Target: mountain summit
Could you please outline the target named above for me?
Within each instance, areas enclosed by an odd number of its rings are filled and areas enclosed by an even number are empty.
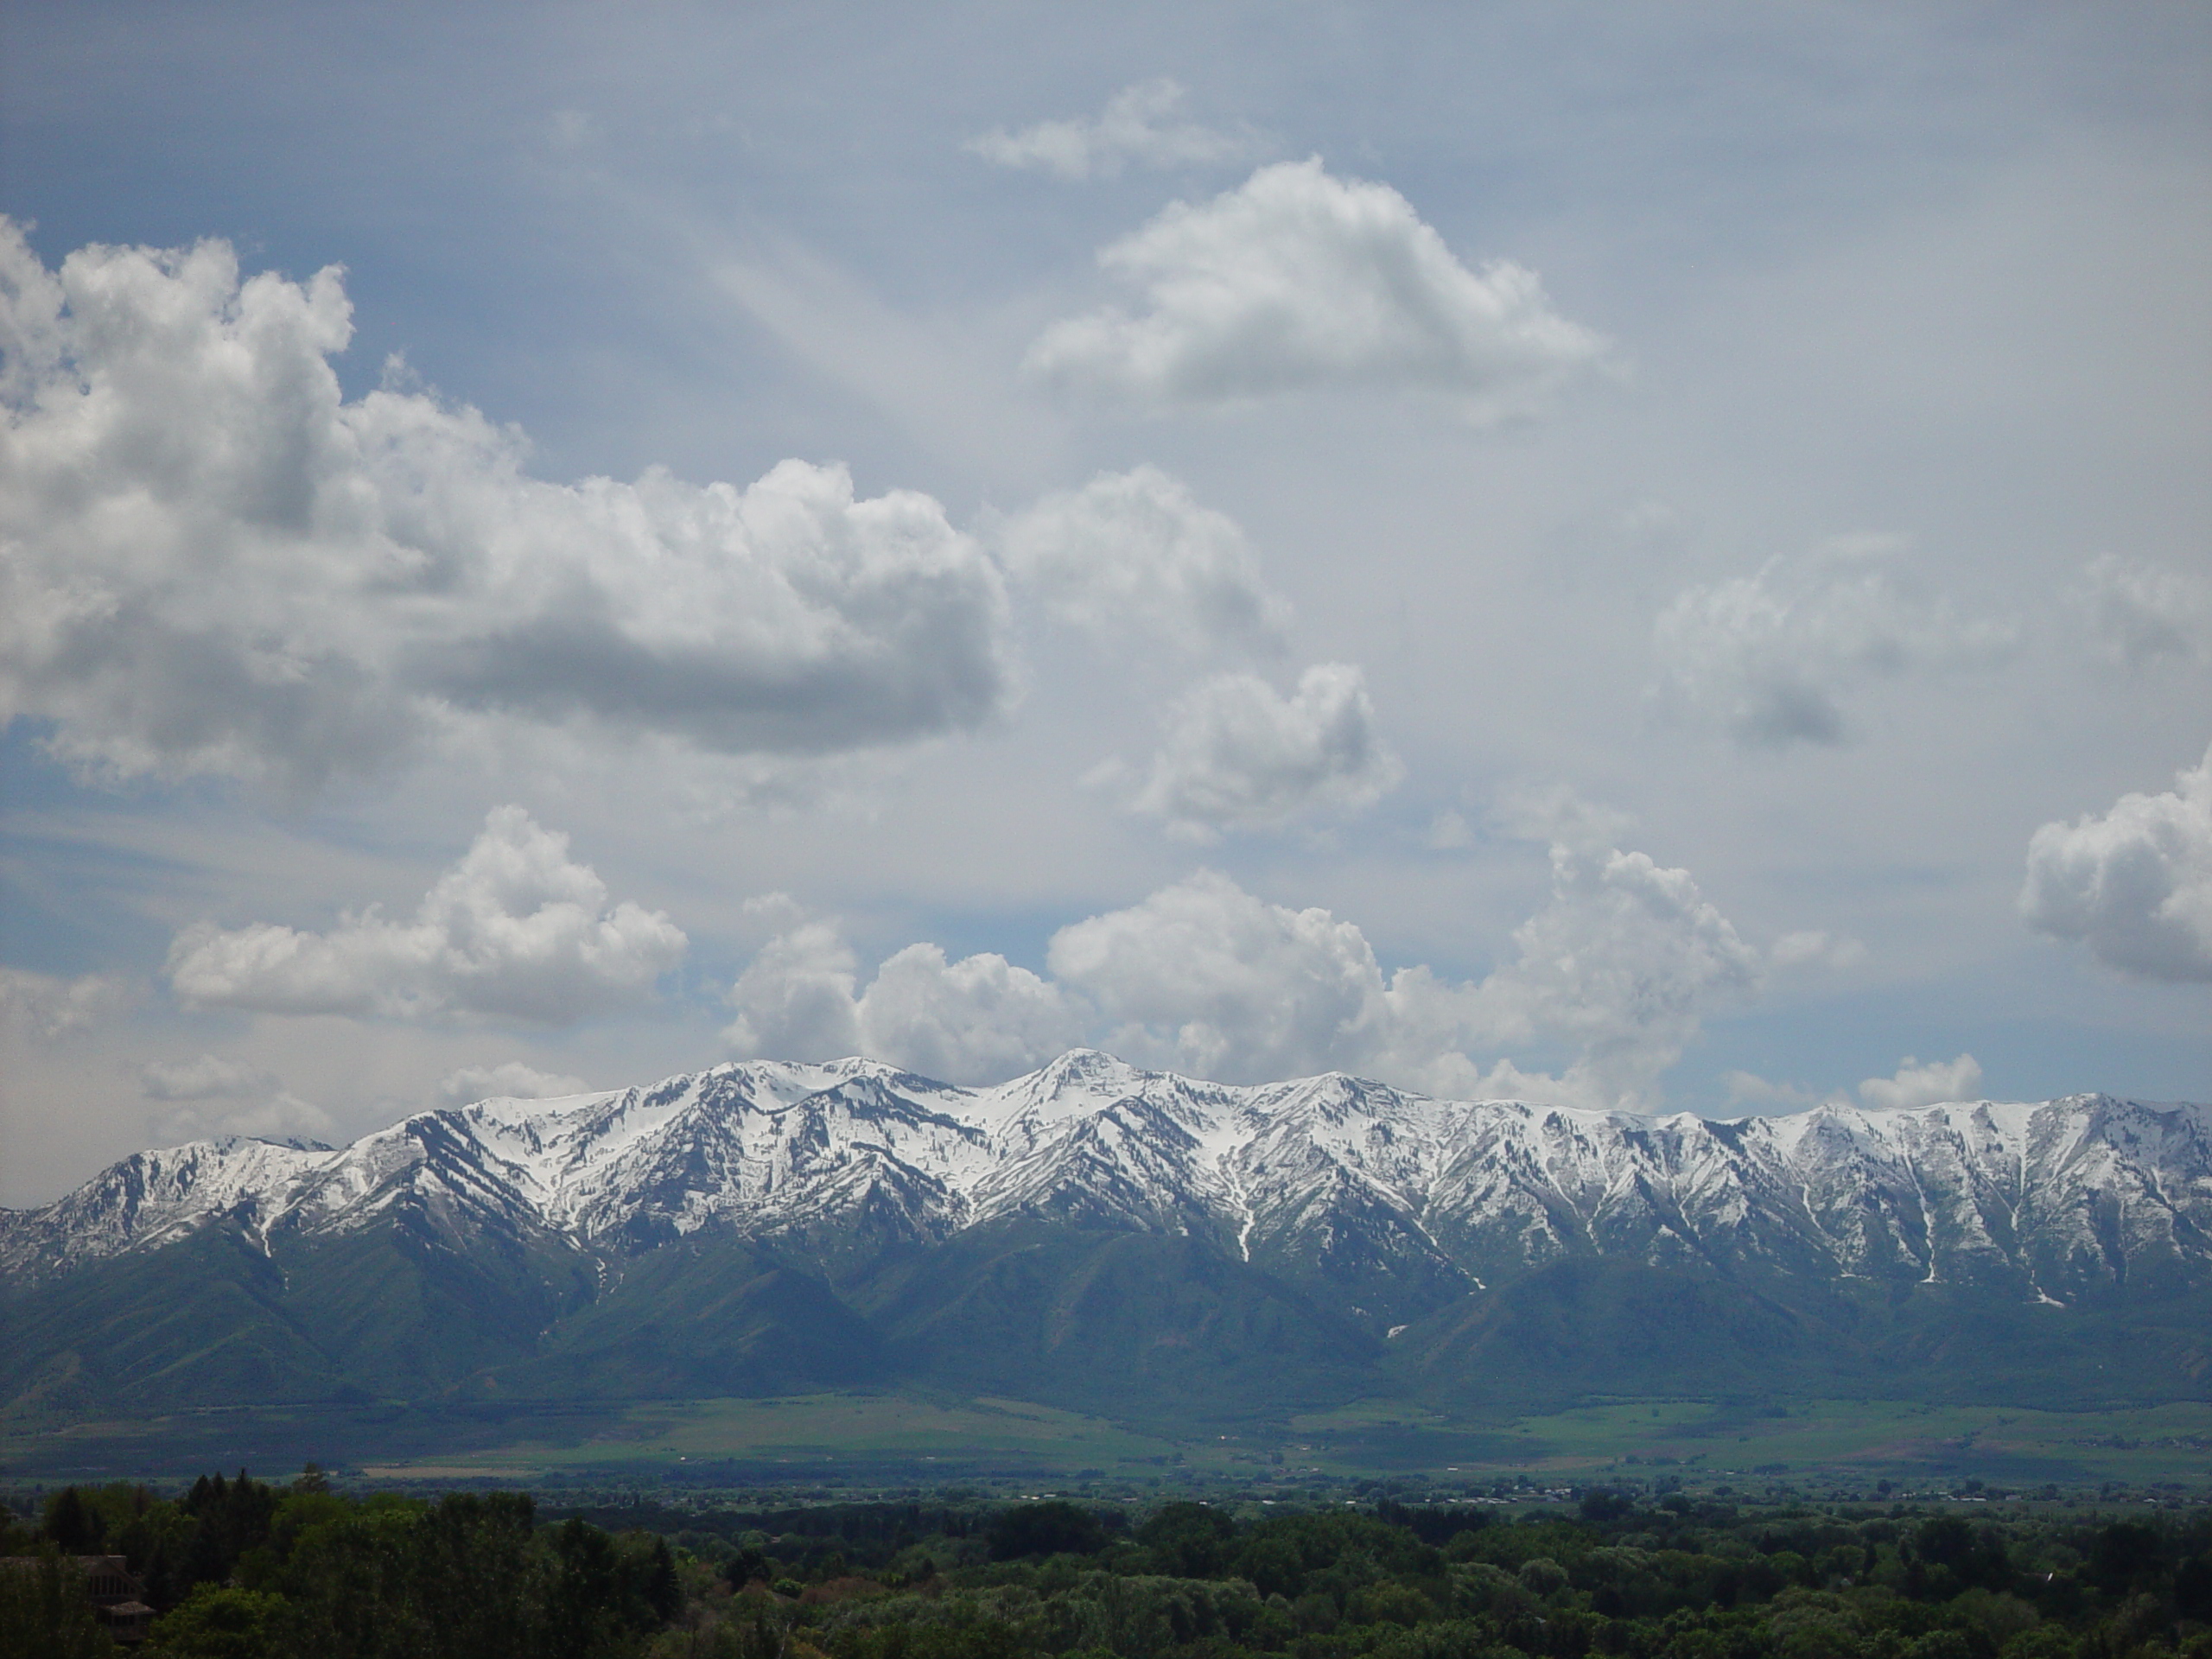
[[[1661,1388],[1882,1388],[1941,1372],[1950,1387],[2033,1398],[2194,1389],[2212,1356],[2212,1109],[2098,1096],[1873,1110],[1844,1106],[1727,1121],[1433,1098],[1340,1075],[1238,1088],[1139,1069],[1091,1050],[990,1089],[955,1088],[871,1061],[734,1064],[623,1090],[427,1111],[340,1148],[232,1138],[135,1154],[42,1210],[0,1212],[9,1342],[0,1395],[149,1407],[368,1393],[618,1396],[742,1392],[930,1377],[1095,1405],[1139,1404],[1179,1382],[1253,1406],[1405,1390],[1446,1400]]]

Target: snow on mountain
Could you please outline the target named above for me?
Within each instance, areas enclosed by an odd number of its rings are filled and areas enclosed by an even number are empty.
[[[0,1213],[0,1269],[18,1281],[43,1279],[121,1252],[161,1249],[215,1217],[232,1217],[264,1241],[358,1229],[400,1207],[460,1243],[485,1232],[546,1236],[599,1253],[630,1253],[717,1225],[756,1238],[933,1241],[984,1222],[1016,1217],[1201,1236],[1289,1278],[1325,1278],[1376,1304],[1481,1285],[1562,1255],[1595,1255],[1745,1270],[1982,1284],[2028,1300],[2063,1300],[2096,1285],[2212,1274],[2212,1109],[2085,1096],[2035,1104],[1964,1103],[1887,1111],[1830,1105],[1789,1116],[1721,1121],[1431,1098],[1339,1075],[1236,1088],[1138,1069],[1096,1051],[1077,1051],[995,1089],[956,1089],[870,1060],[728,1065],[641,1088],[542,1101],[496,1099],[417,1116],[338,1149],[232,1138],[135,1154],[43,1210]]]
[[[37,1278],[132,1249],[152,1249],[180,1240],[214,1215],[236,1214],[257,1229],[264,1224],[270,1198],[283,1201],[311,1169],[345,1154],[309,1143],[226,1137],[132,1154],[50,1205],[32,1211],[0,1211],[0,1268],[12,1277]]]

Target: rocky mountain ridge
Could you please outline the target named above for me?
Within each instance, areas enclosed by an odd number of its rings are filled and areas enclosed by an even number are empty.
[[[399,1213],[463,1252],[487,1244],[575,1253],[603,1276],[645,1252],[710,1232],[759,1242],[836,1280],[899,1247],[936,1244],[989,1223],[1023,1221],[1191,1238],[1294,1282],[1328,1288],[1363,1320],[1382,1327],[1552,1262],[1583,1256],[1723,1274],[1967,1286],[2011,1300],[2062,1305],[2127,1285],[2212,1283],[2212,1108],[2083,1096],[2037,1103],[1964,1103],[1881,1110],[1842,1106],[1726,1121],[1433,1098],[1340,1075],[1237,1088],[1138,1069],[1094,1051],[1079,1051],[992,1089],[957,1089],[871,1061],[730,1064],[646,1086],[547,1101],[491,1100],[421,1114],[339,1148],[234,1138],[134,1154],[41,1210],[0,1212],[0,1272],[16,1287],[51,1283],[92,1263],[165,1249],[221,1220],[261,1244],[343,1236]]]

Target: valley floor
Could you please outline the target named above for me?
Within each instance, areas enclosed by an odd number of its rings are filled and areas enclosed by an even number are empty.
[[[0,1482],[160,1476],[213,1465],[279,1470],[312,1460],[381,1482],[640,1482],[671,1487],[934,1485],[956,1481],[1099,1489],[1210,1483],[1288,1493],[1382,1475],[1421,1480],[1440,1491],[1577,1485],[1623,1478],[1756,1493],[1781,1483],[1811,1491],[1953,1493],[1975,1480],[1999,1492],[2212,1494],[2212,1402],[2075,1412],[1843,1400],[1742,1402],[1675,1398],[1614,1401],[1490,1423],[1460,1421],[1400,1402],[1372,1402],[1277,1421],[1136,1426],[1018,1400],[882,1392],[582,1405],[230,1408],[137,1420],[0,1423]]]

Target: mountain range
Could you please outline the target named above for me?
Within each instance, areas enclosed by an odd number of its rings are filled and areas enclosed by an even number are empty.
[[[1339,1074],[1253,1087],[1199,1082],[1079,1050],[995,1088],[957,1088],[872,1061],[732,1064],[627,1090],[548,1100],[495,1099],[417,1115],[342,1147],[232,1137],[133,1154],[43,1209],[0,1213],[0,1408],[19,1416],[319,1401],[608,1401],[907,1385],[1004,1394],[1160,1422],[1251,1416],[1381,1395],[1465,1412],[1602,1395],[1910,1395],[2053,1405],[2202,1397],[2212,1377],[2212,1108],[2090,1096],[1713,1119],[1431,1098]]]

